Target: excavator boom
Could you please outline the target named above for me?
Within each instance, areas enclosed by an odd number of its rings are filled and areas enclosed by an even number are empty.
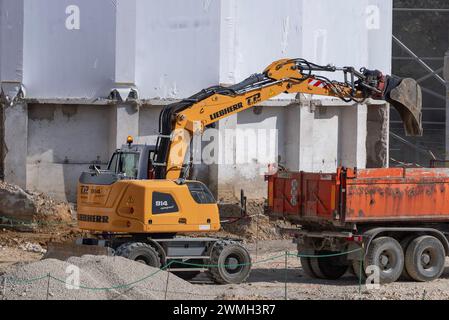
[[[160,114],[160,134],[155,161],[156,169],[156,179],[176,179],[183,177],[185,156],[190,142],[186,134],[201,133],[205,127],[233,114],[243,111],[282,93],[301,93],[335,97],[339,98],[346,102],[362,103],[366,99],[386,100],[399,112],[407,135],[422,135],[421,116],[421,89],[414,79],[402,79],[386,75],[377,70],[368,70],[364,68],[358,71],[351,67],[338,68],[330,65],[324,66],[317,65],[303,59],[282,59],[271,64],[261,74],[255,74],[238,84],[228,87],[216,86],[205,89],[189,98],[168,106]],[[317,73],[341,72],[344,78],[344,82],[334,81]]]

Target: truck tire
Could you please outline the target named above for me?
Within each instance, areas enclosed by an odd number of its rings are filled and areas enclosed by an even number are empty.
[[[311,258],[307,257],[300,257],[300,261],[302,269],[305,275],[310,278],[313,279],[317,278],[316,274],[313,271],[311,265]]]
[[[333,280],[338,279],[346,273],[348,266],[345,265],[341,265],[339,257],[316,257],[311,259],[311,267],[316,276],[322,279]],[[316,254],[319,255],[323,255],[323,256],[335,253],[330,251],[317,251]]]
[[[143,263],[153,267],[160,268],[161,266],[161,258],[159,254],[153,247],[148,244],[139,242],[128,242],[130,243],[125,243],[121,245],[117,248],[115,252],[115,256],[119,256],[124,257],[128,259]]]
[[[389,237],[379,237],[372,241],[368,249],[364,264],[366,268],[373,265],[379,268],[379,278],[380,283],[391,283],[396,281],[401,275],[404,265],[404,254],[401,246],[399,242],[393,238]]]
[[[216,242],[212,250],[210,262],[211,266],[208,272],[213,280],[215,282],[219,284],[238,284],[244,282],[249,276],[251,269],[251,259],[247,250],[239,242],[224,240]]]
[[[321,279],[325,279],[325,277],[321,270],[321,269],[318,262],[318,258],[314,257],[312,258],[310,258],[310,265],[312,270],[315,275],[316,278]]]
[[[405,254],[409,245],[411,242],[416,236],[408,236],[406,237],[400,241],[400,243],[404,253]],[[403,271],[402,271],[400,279],[406,281],[412,281],[413,279],[408,273],[406,268],[405,261],[404,264]]]
[[[444,271],[445,259],[445,250],[441,242],[436,238],[432,236],[420,236],[412,241],[408,246],[405,257],[405,267],[408,273],[414,280],[422,282],[429,281],[439,278]]]
[[[352,271],[357,278],[358,279],[362,281],[363,281],[366,279],[366,275],[365,271],[364,262],[362,261],[357,260],[353,260],[352,262],[352,266],[351,267]]]

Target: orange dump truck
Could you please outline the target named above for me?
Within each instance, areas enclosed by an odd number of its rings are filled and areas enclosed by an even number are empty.
[[[293,234],[300,254],[312,256],[328,255],[324,258],[312,257],[302,257],[301,262],[304,271],[309,277],[328,279],[337,279],[347,272],[350,267],[357,276],[364,277],[368,275],[378,276],[381,283],[394,282],[400,278],[418,281],[428,281],[438,278],[444,270],[445,257],[449,254],[449,169],[441,168],[403,168],[357,169],[339,168],[336,173],[314,173],[281,171],[265,176],[268,183],[268,197],[266,210],[271,219],[285,219],[297,224],[298,228],[286,230]]]

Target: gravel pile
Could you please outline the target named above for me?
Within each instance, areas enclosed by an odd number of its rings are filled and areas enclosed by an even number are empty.
[[[18,282],[19,279],[34,279],[50,273],[52,277],[66,281],[70,275],[73,275],[73,266],[79,267],[80,283],[80,289],[69,289],[64,282],[60,282],[54,279],[50,279],[48,299],[81,300],[89,299],[102,300],[109,299],[140,300],[144,299],[153,300],[160,300],[165,299],[165,292],[167,284],[167,272],[155,268],[120,257],[91,256],[87,255],[82,257],[73,257],[65,261],[47,259],[28,264],[16,265],[6,273],[0,276],[0,298],[8,300],[25,299],[32,299],[43,300],[47,299],[47,277],[33,282],[23,283]],[[207,292],[206,287],[196,286],[175,276],[170,273],[167,299],[211,299]],[[87,289],[83,287],[96,288],[110,288],[129,284],[145,277],[149,278],[129,286],[107,290],[99,289]],[[5,291],[3,287],[5,276],[8,280]]]

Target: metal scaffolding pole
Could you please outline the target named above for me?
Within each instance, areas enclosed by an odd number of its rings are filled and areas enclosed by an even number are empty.
[[[393,8],[393,11],[402,12],[434,12],[445,13],[449,13],[449,8]]]
[[[443,75],[446,81],[446,140],[446,149],[445,156],[446,160],[449,160],[449,116],[448,118],[449,110],[449,49],[445,54]]]
[[[393,35],[392,37],[395,42],[402,48],[411,56],[424,68],[429,72],[432,73],[437,80],[444,85],[446,85],[446,82],[442,77],[435,73],[435,70],[434,70],[426,63],[421,59],[409,48],[403,43],[395,36]]]

